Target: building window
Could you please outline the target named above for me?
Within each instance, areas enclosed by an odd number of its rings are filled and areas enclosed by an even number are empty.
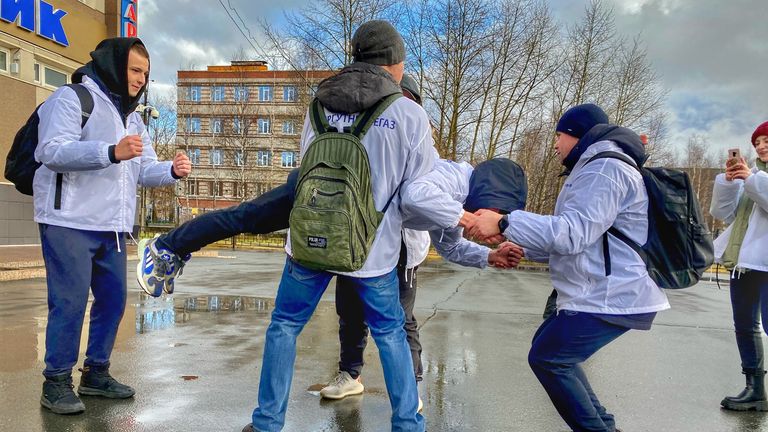
[[[214,86],[211,93],[212,101],[216,102],[220,102],[224,101],[225,97],[225,87],[223,86]]]
[[[40,64],[38,63],[34,63],[34,81],[39,83],[40,81]]]
[[[233,184],[235,196],[238,197],[244,197],[246,193],[246,183],[234,182]]]
[[[46,66],[44,68],[44,84],[49,86],[58,88],[59,87],[67,84],[68,76],[64,73]]]
[[[200,158],[201,150],[198,148],[194,148],[189,151],[189,157],[192,165],[198,165],[200,162]]]
[[[297,97],[297,90],[296,86],[284,86],[283,91],[283,98],[284,102],[295,102]]]
[[[309,86],[309,92],[311,97],[315,97],[318,89],[318,86],[316,85],[313,85]]]
[[[201,99],[201,87],[199,86],[192,86],[190,89],[190,100],[194,102],[199,102]]]
[[[222,150],[218,149],[211,149],[209,157],[211,165],[222,165],[223,159],[222,154]]]
[[[258,133],[263,134],[269,134],[270,132],[270,120],[268,119],[263,119],[261,118],[257,120],[258,124]]]
[[[249,96],[249,91],[247,87],[243,86],[236,86],[234,89],[234,95],[235,101],[239,102],[243,102],[248,100]]]
[[[270,166],[271,164],[271,151],[269,151],[261,150],[257,152],[257,166]]]
[[[236,150],[234,154],[234,161],[236,166],[243,166],[245,162],[245,158],[244,153],[242,150]]]
[[[220,119],[215,118],[210,120],[210,132],[215,133],[222,133],[222,120]]]
[[[236,118],[233,119],[233,132],[237,134],[243,133],[242,132],[242,124],[241,119],[236,117]]]
[[[297,156],[296,152],[290,151],[285,151],[281,153],[281,167],[287,167],[292,168],[297,166]]]
[[[259,101],[262,102],[267,102],[272,100],[272,86],[268,86],[264,85],[266,86],[259,86]]]
[[[189,195],[197,195],[198,188],[197,181],[195,180],[187,180],[186,194]]]
[[[192,133],[198,133],[201,131],[200,124],[200,118],[194,117],[187,117],[186,120],[186,128],[187,132]]]
[[[283,123],[283,129],[282,127],[283,134],[286,134],[291,135],[295,134],[295,122],[292,120],[284,120]]]
[[[10,53],[9,51],[4,49],[0,49],[0,72],[7,73],[8,73],[9,69],[9,65]]]

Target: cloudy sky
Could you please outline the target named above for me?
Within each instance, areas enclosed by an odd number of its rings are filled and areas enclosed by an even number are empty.
[[[748,148],[751,133],[758,124],[768,119],[768,3],[764,0],[606,0],[613,5],[618,31],[630,37],[640,34],[647,47],[649,59],[660,76],[664,87],[668,90],[667,109],[670,114],[670,141],[681,148],[692,133],[705,134],[708,138],[713,152],[724,153],[730,147]],[[172,88],[176,70],[215,64],[226,64],[237,49],[249,46],[245,38],[236,28],[218,0],[143,0],[139,9],[139,35],[149,47],[152,55],[152,75],[156,91]],[[298,8],[312,0],[223,0],[223,4],[232,4],[252,30],[257,30],[256,21],[263,18],[280,22],[284,9]],[[564,27],[578,21],[588,0],[547,0],[553,12]]]

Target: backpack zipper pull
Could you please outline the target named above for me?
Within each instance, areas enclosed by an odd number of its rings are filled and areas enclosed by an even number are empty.
[[[311,197],[310,201],[310,205],[313,206],[317,205],[316,204],[316,202],[317,194],[318,192],[316,188],[313,188]]]

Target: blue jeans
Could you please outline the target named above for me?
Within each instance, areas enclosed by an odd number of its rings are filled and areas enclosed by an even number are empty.
[[[764,330],[768,333],[768,272],[754,271],[749,271],[739,276],[739,278],[730,278],[730,291],[736,340],[741,359],[742,367],[745,371],[752,372],[764,370],[764,358],[761,323]]]
[[[608,323],[587,313],[562,310],[544,321],[534,336],[528,359],[530,366],[561,416],[574,432],[588,431],[611,432],[615,431],[614,417],[605,410],[594,393],[580,365],[601,348],[625,333],[629,329]]]
[[[78,359],[82,327],[90,290],[94,298],[90,314],[90,323],[85,364],[93,366],[108,365],[118,328],[124,312],[127,294],[125,241],[121,235],[118,241],[114,232],[100,232],[79,230],[52,225],[39,224],[43,257],[45,261],[49,311],[46,331],[45,376],[53,376],[70,373]]]
[[[255,429],[269,432],[282,430],[284,425],[296,354],[296,339],[312,315],[333,274],[328,272],[311,270],[300,265],[288,257],[278,290],[271,322],[267,330],[258,395],[258,407],[253,411],[252,421]],[[409,348],[404,329],[404,312],[399,302],[397,273],[393,270],[385,275],[371,278],[351,278],[338,276],[353,285],[363,302],[366,322],[378,347],[392,411],[392,431],[403,432],[421,432],[425,430],[424,418],[417,413],[418,397]]]

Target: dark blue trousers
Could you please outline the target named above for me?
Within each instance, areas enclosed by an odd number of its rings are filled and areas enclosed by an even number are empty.
[[[743,369],[753,373],[764,369],[764,356],[762,338],[763,329],[768,333],[768,272],[754,271],[749,271],[736,278],[730,278],[730,291],[736,340],[740,355]]]
[[[357,378],[362,372],[364,361],[364,351],[367,345],[368,327],[365,321],[363,303],[353,285],[345,279],[338,278],[336,286],[336,309],[339,319],[340,361],[338,370],[348,372],[353,378]],[[423,367],[421,359],[422,348],[419,337],[418,328],[418,323],[413,313],[417,287],[417,267],[407,271],[404,264],[397,267],[397,271],[399,286],[399,298],[405,314],[405,323],[404,327],[411,354],[414,373],[417,382],[421,382],[423,378]]]
[[[580,365],[600,349],[626,332],[627,328],[608,323],[588,313],[562,310],[546,319],[535,333],[528,359],[530,366],[564,421],[576,432],[615,432],[615,422],[613,416],[607,412],[594,393]]]
[[[197,251],[212,243],[244,233],[265,234],[288,228],[289,217],[295,196],[295,191],[298,175],[298,169],[294,169],[289,175],[286,184],[281,185],[253,199],[232,207],[203,214],[160,236],[157,240],[158,247],[167,249],[182,257]]]
[[[46,331],[45,376],[53,376],[68,373],[77,364],[83,323],[90,291],[94,298],[90,313],[90,324],[85,364],[98,366],[108,364],[115,341],[117,330],[125,309],[127,295],[125,242],[122,233],[119,237],[113,232],[101,232],[78,230],[53,225],[39,224],[40,234],[47,275],[48,299],[48,320]]]

